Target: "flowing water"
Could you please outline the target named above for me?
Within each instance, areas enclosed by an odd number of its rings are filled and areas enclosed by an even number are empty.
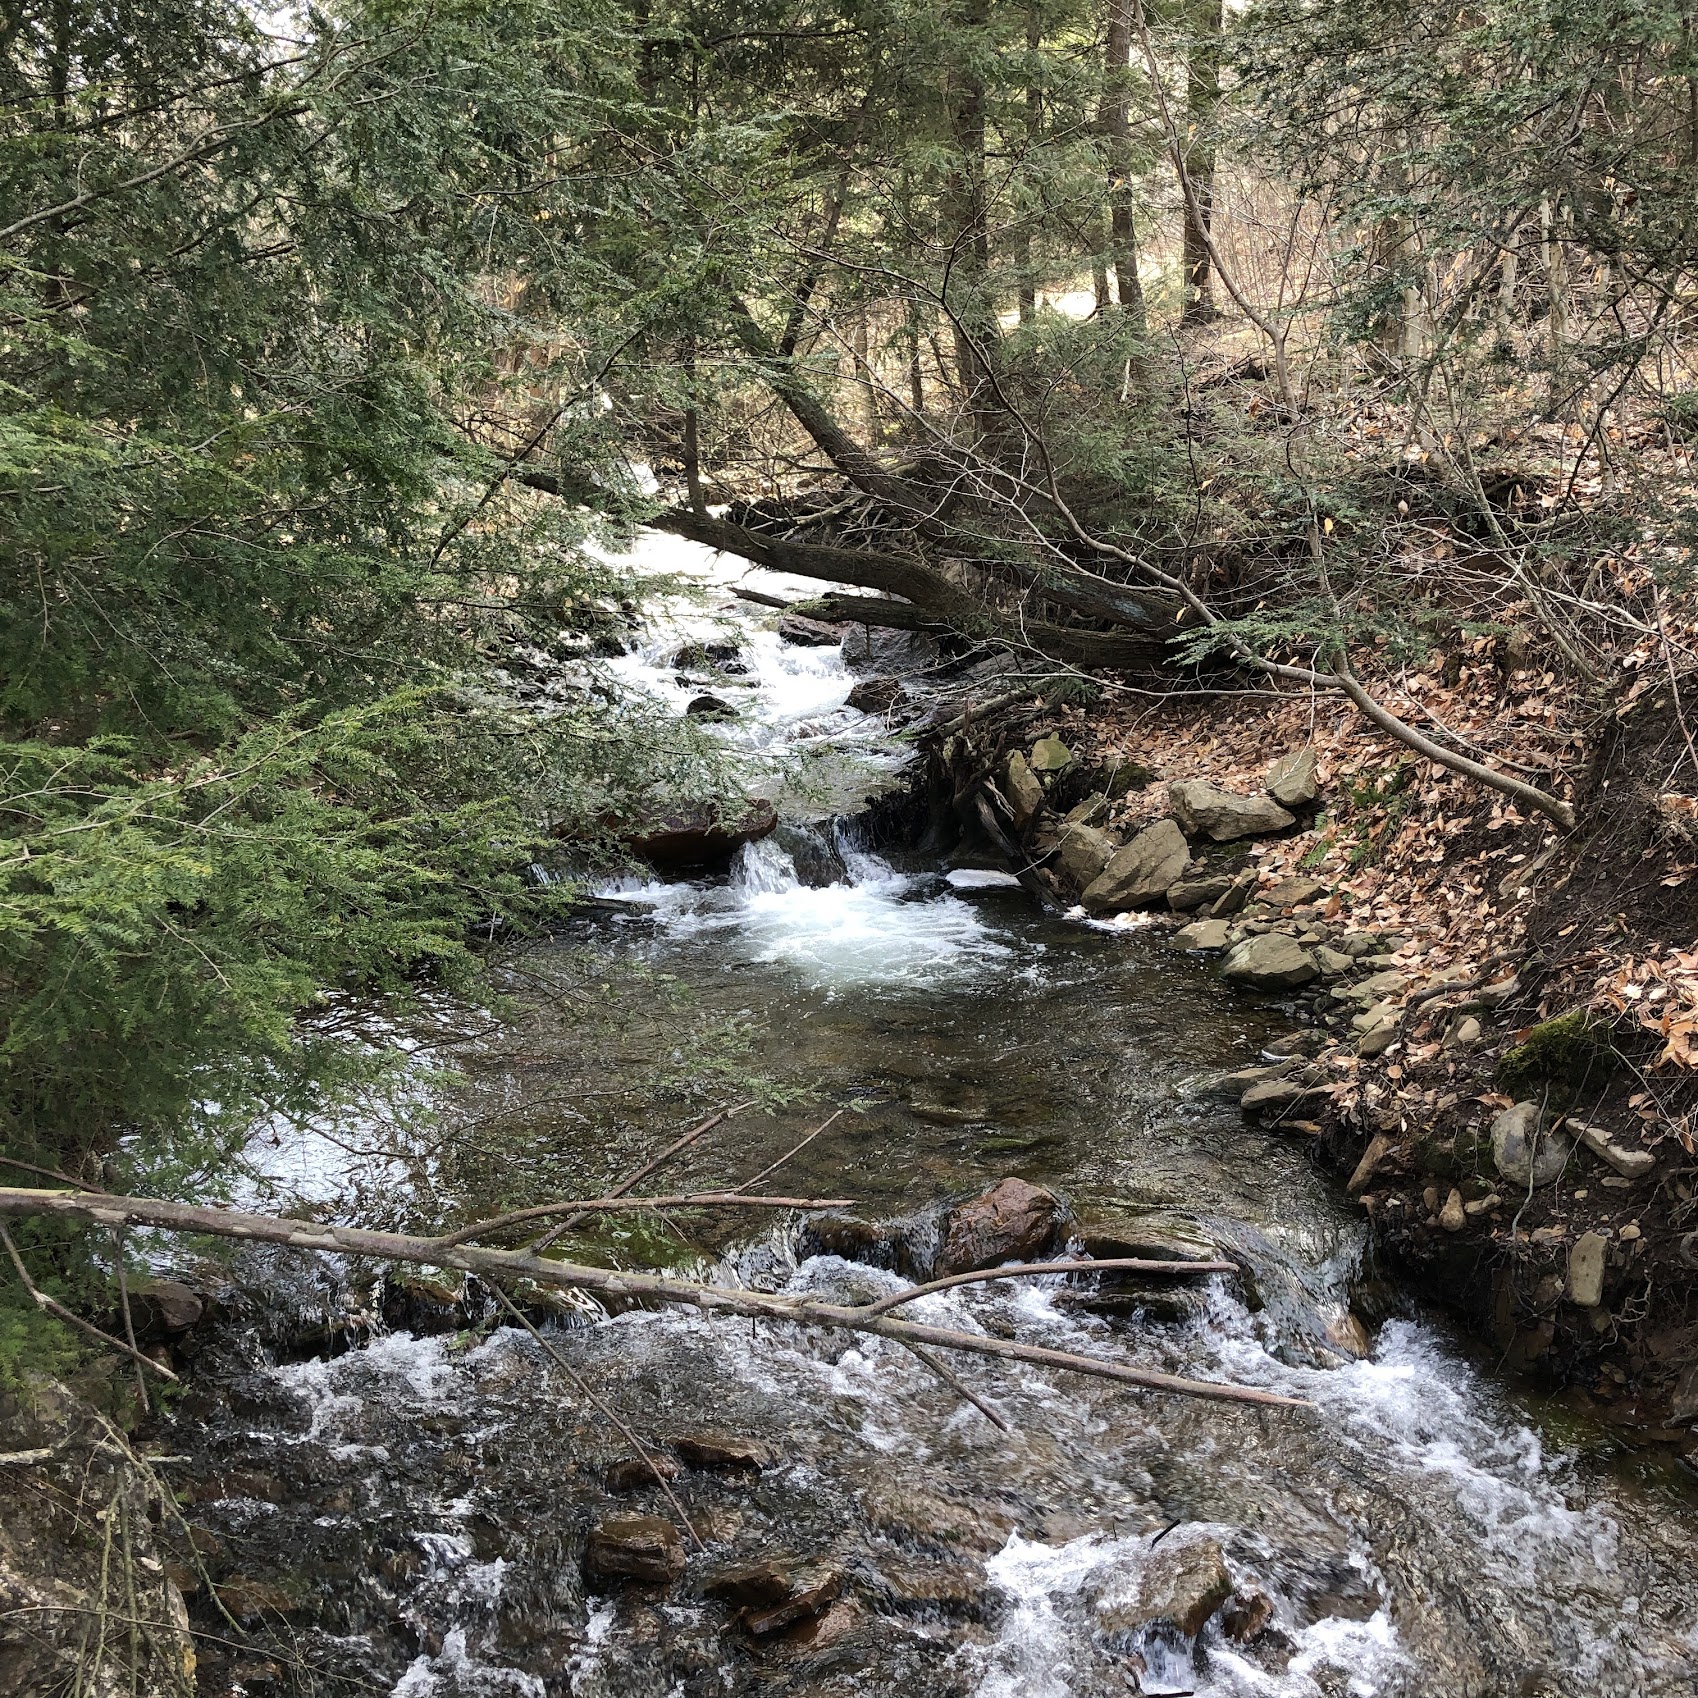
[[[746,1179],[791,1149],[836,1106],[847,1111],[779,1171],[787,1192],[855,1197],[866,1215],[902,1215],[1012,1173],[1055,1187],[1082,1219],[1127,1242],[1224,1249],[1247,1273],[1097,1302],[1059,1278],[959,1289],[914,1304],[915,1318],[1303,1396],[1302,1410],[1199,1403],[973,1358],[955,1371],[1007,1424],[1004,1432],[892,1342],[638,1310],[550,1324],[548,1347],[512,1326],[427,1330],[404,1308],[379,1320],[370,1282],[282,1257],[252,1257],[168,1436],[213,1567],[276,1588],[244,1630],[262,1649],[211,1649],[205,1691],[394,1693],[399,1698],[729,1698],[766,1693],[867,1698],[1099,1698],[1135,1690],[1227,1695],[1679,1694],[1698,1683],[1693,1501],[1680,1477],[1620,1454],[1603,1433],[1514,1392],[1431,1316],[1395,1298],[1367,1264],[1362,1226],[1295,1137],[1250,1128],[1208,1085],[1286,1029],[1278,1010],[1234,999],[1147,929],[1091,927],[1042,914],[992,869],[933,865],[885,845],[846,813],[899,772],[903,757],[884,726],[843,706],[853,678],[836,649],[783,646],[747,611],[731,613],[745,710],[724,735],[785,792],[787,824],[716,877],[622,886],[623,908],[513,964],[521,1020],[476,1028],[444,1014],[459,1083],[420,1078],[381,1122],[267,1128],[259,1151],[269,1172],[349,1217],[387,1218],[401,1189],[461,1190],[515,1130],[535,1171],[580,1194],[614,1181],[677,1130],[593,1120],[583,1086],[584,977],[687,990],[691,1018],[736,1027],[748,1070],[811,1092],[738,1115],[667,1171],[666,1189]],[[770,1459],[759,1475],[686,1472],[674,1489],[706,1545],[671,1589],[585,1587],[580,1559],[586,1528],[616,1508],[676,1514],[655,1490],[611,1500],[602,1476],[630,1447],[608,1411],[653,1443],[703,1430],[758,1440]],[[890,1271],[818,1253],[792,1217],[762,1229],[727,1219],[680,1237],[650,1223],[612,1228],[579,1252],[695,1266],[766,1289],[865,1297],[902,1286]],[[1242,1591],[1266,1591],[1273,1626],[1247,1645],[1210,1623],[1196,1644],[1117,1631],[1116,1604],[1183,1545],[1217,1539]],[[820,1619],[757,1645],[700,1588],[717,1564],[757,1556],[843,1572],[844,1598]],[[660,996],[595,1041],[608,1079],[689,1059]],[[671,626],[619,665],[629,681],[687,701],[668,658],[700,622]],[[446,1098],[456,1147],[372,1152],[433,1094]],[[320,1347],[301,1344],[300,1315],[324,1318]]]

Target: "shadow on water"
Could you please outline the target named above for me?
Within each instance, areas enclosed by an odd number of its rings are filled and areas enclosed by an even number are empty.
[[[959,1290],[923,1300],[915,1316],[1189,1374],[1271,1386],[1312,1400],[1294,1412],[1192,1402],[972,1361],[956,1371],[1007,1423],[1004,1433],[892,1342],[641,1311],[555,1323],[549,1340],[597,1397],[654,1442],[710,1431],[759,1444],[761,1469],[685,1469],[672,1487],[705,1545],[671,1587],[585,1583],[585,1533],[613,1511],[676,1515],[653,1485],[615,1498],[605,1473],[630,1447],[601,1411],[524,1332],[367,1330],[362,1348],[277,1354],[265,1310],[324,1298],[287,1289],[299,1266],[274,1255],[243,1264],[248,1297],[210,1341],[173,1427],[192,1518],[220,1576],[261,1577],[271,1589],[254,1623],[267,1650],[211,1653],[205,1691],[395,1693],[400,1698],[742,1698],[754,1694],[1090,1698],[1141,1690],[1226,1695],[1670,1694],[1694,1689],[1693,1504],[1673,1481],[1618,1469],[1572,1430],[1555,1453],[1529,1410],[1419,1312],[1352,1314],[1364,1250],[1359,1221],[1311,1166],[1303,1137],[1249,1127],[1208,1085],[1284,1029],[1278,1010],[1237,1002],[1150,932],[1096,930],[1037,914],[1017,892],[872,853],[850,828],[815,823],[746,850],[727,876],[625,889],[633,908],[515,962],[518,1024],[461,1046],[449,1117],[482,1136],[396,1172],[448,1191],[520,1136],[555,1182],[588,1194],[629,1170],[670,1134],[589,1114],[585,1048],[609,1081],[663,1064],[680,1043],[664,998],[613,1028],[588,1017],[585,982],[683,989],[692,1018],[736,1026],[748,1069],[811,1093],[728,1121],[668,1174],[679,1189],[748,1177],[798,1142],[832,1104],[849,1111],[781,1171],[789,1192],[854,1196],[867,1214],[902,1214],[1011,1173],[1056,1188],[1082,1220],[1141,1241],[1226,1250],[1247,1275],[1094,1307],[1059,1279]],[[894,1274],[807,1250],[793,1222],[627,1225],[578,1249],[626,1261],[717,1259],[716,1276],[772,1289],[866,1296],[900,1286]],[[1241,1595],[1267,1594],[1270,1627],[1240,1644],[1215,1619],[1194,1644],[1123,1631],[1124,1602],[1185,1538],[1217,1540]],[[788,1629],[755,1639],[703,1587],[738,1558],[843,1576],[838,1602]],[[844,711],[827,661],[808,651],[808,715]]]

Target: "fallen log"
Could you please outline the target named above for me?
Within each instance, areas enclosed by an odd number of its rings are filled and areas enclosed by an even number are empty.
[[[725,1287],[663,1275],[592,1267],[516,1251],[496,1250],[434,1238],[261,1215],[237,1210],[93,1191],[0,1187],[0,1217],[48,1216],[116,1228],[136,1226],[335,1254],[454,1269],[498,1283],[517,1279],[624,1301],[645,1301],[695,1309],[703,1313],[854,1332],[1076,1373],[1138,1388],[1219,1401],[1288,1408],[1309,1406],[1306,1400],[1254,1386],[1204,1381],[1011,1340],[891,1318],[879,1302],[849,1306],[812,1298]],[[1049,1271],[1044,1264],[1026,1264],[1018,1275]]]

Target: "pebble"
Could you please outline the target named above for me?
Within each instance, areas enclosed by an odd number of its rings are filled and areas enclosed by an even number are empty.
[[[1637,1222],[1629,1222],[1620,1228],[1618,1234],[1619,1238],[1625,1241],[1633,1241],[1639,1239],[1642,1235],[1642,1230]]]
[[[1439,1216],[1439,1223],[1444,1230],[1455,1233],[1463,1227],[1466,1217],[1465,1207],[1460,1190],[1452,1187]]]

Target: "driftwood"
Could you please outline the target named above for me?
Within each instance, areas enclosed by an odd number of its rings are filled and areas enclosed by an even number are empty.
[[[388,1261],[458,1269],[492,1282],[528,1280],[545,1287],[580,1290],[605,1298],[680,1306],[711,1314],[847,1331],[888,1338],[906,1346],[926,1346],[1062,1370],[1140,1388],[1221,1401],[1278,1407],[1306,1407],[1306,1400],[1257,1387],[1197,1380],[1059,1350],[893,1318],[884,1312],[885,1300],[863,1305],[837,1304],[814,1298],[724,1287],[665,1275],[606,1269],[448,1240],[259,1215],[228,1209],[90,1191],[0,1187],[0,1217],[52,1216],[114,1228],[136,1226]],[[993,1271],[990,1277],[1020,1277],[1058,1271],[1069,1264],[1038,1264]],[[1208,1264],[1145,1264],[1142,1269],[1197,1272]],[[1140,1267],[1140,1263],[1082,1263],[1084,1269]]]

